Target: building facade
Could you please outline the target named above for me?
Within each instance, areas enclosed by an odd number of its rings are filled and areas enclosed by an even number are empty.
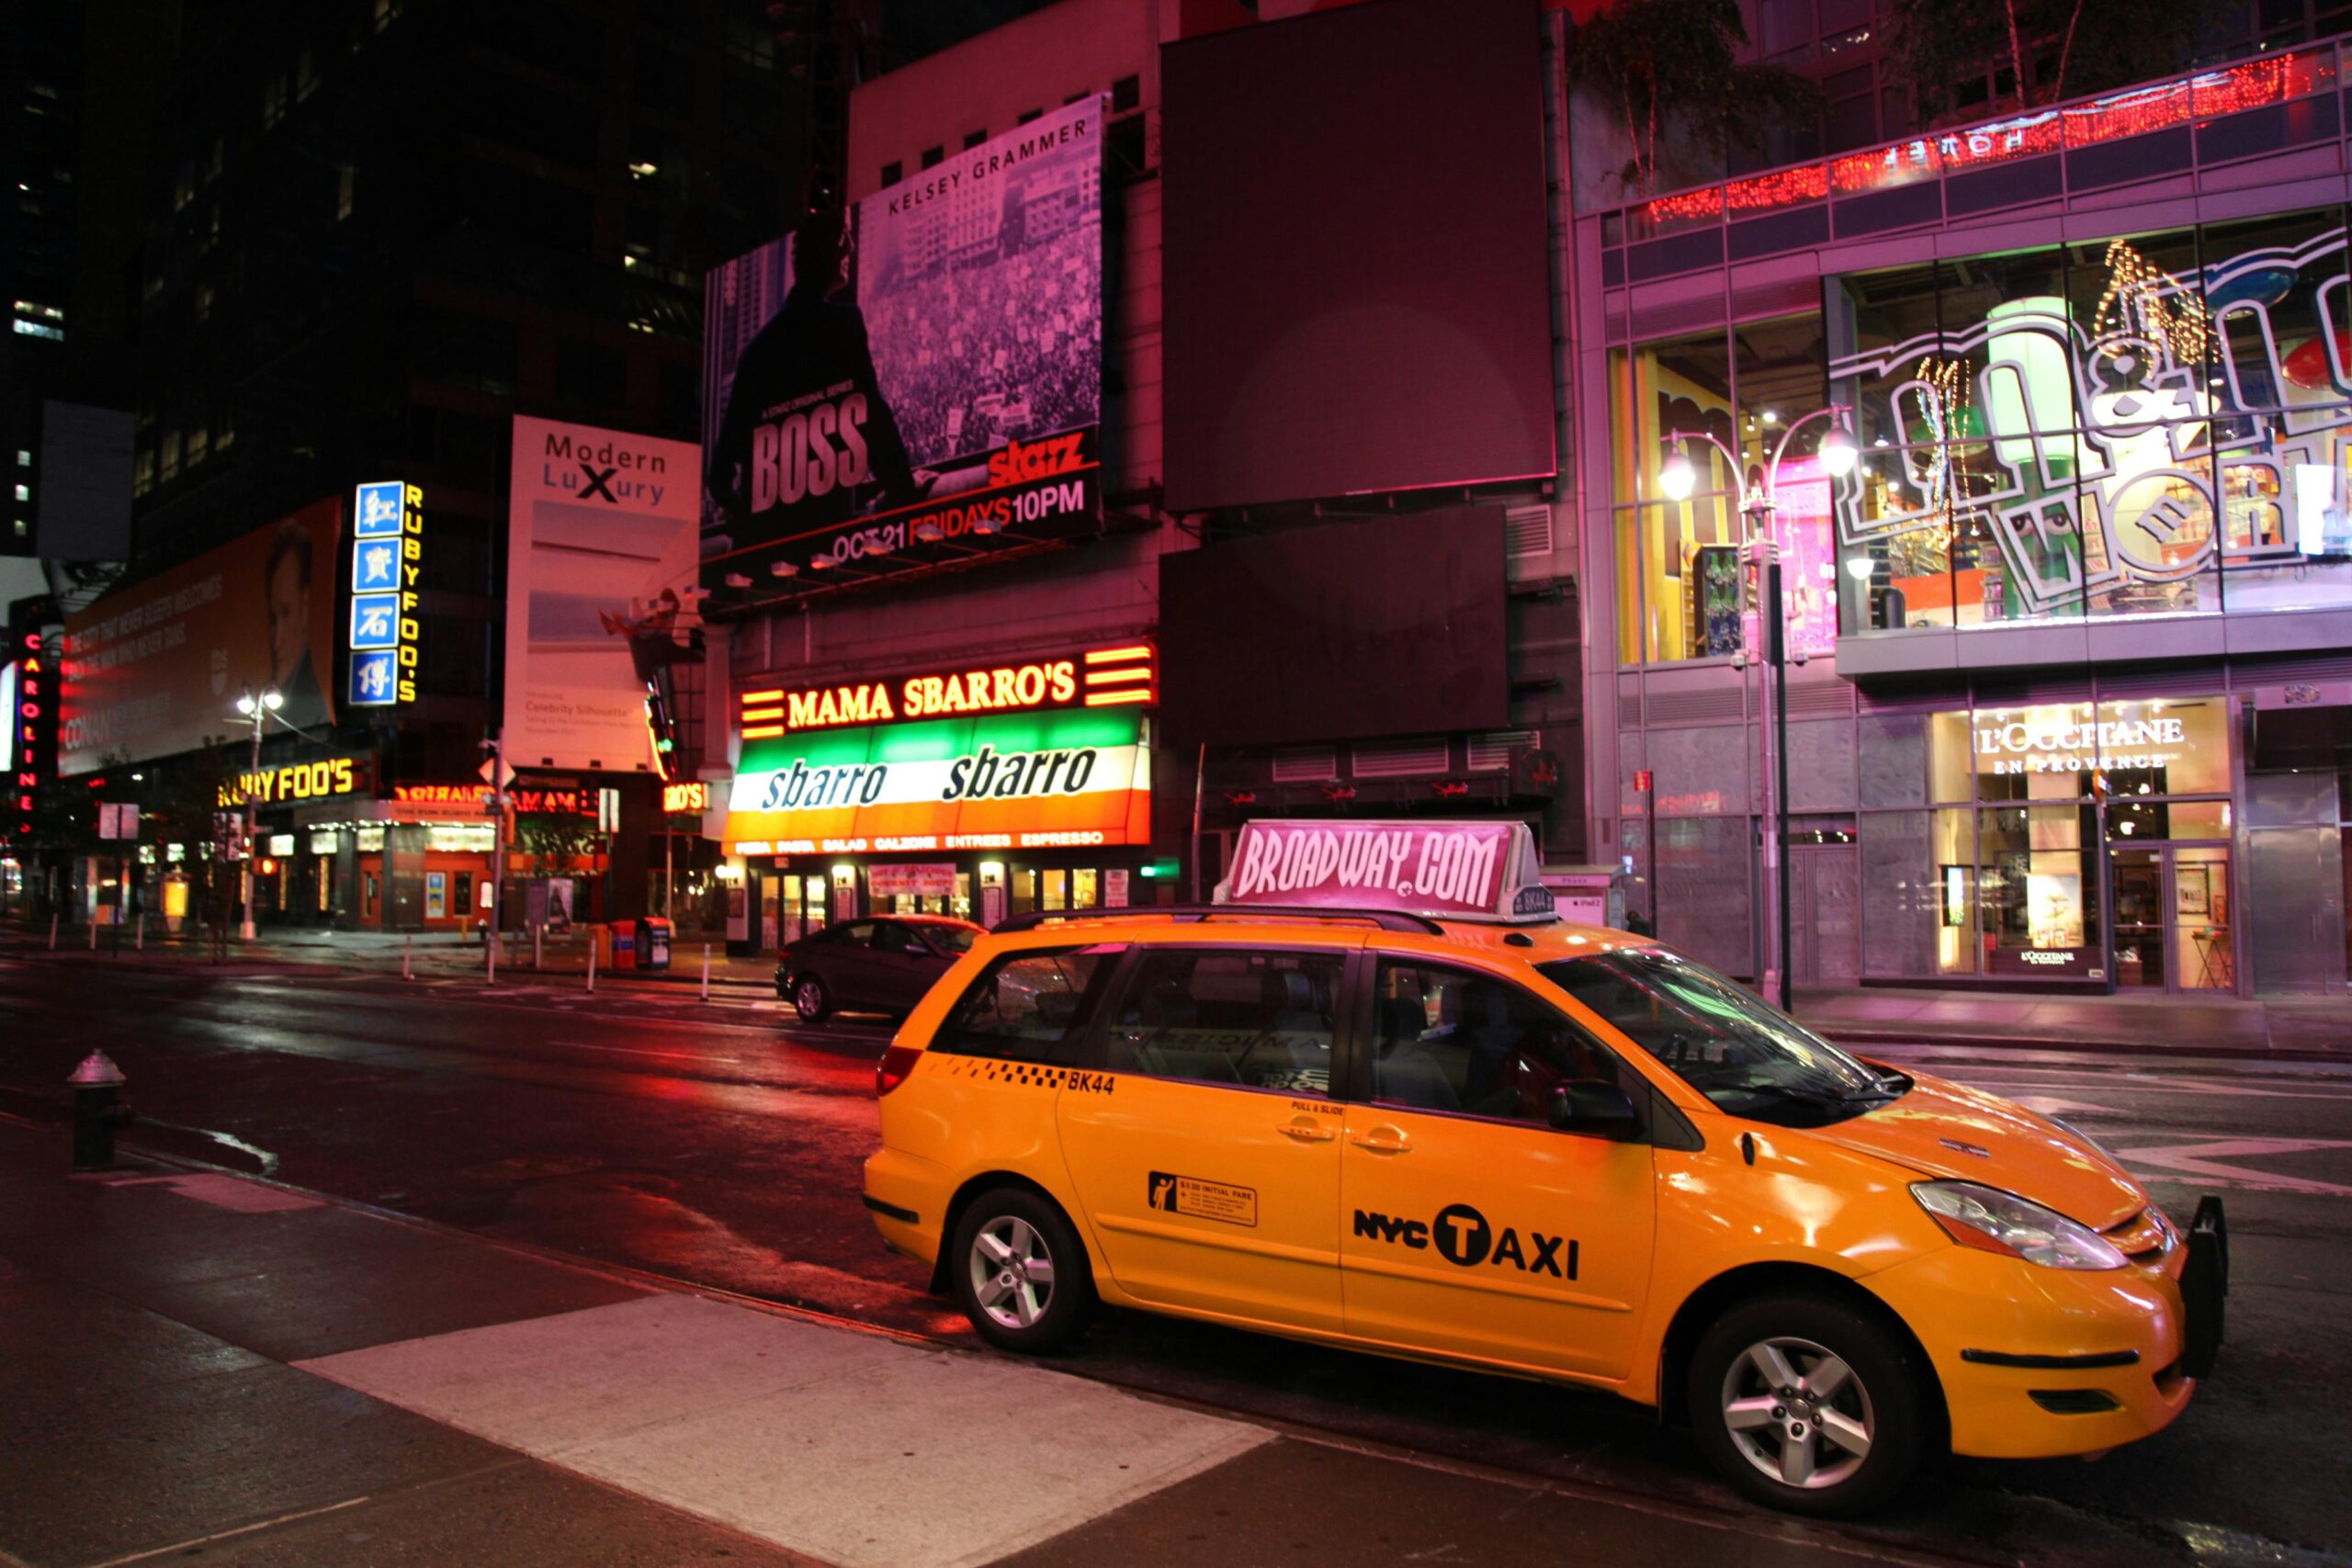
[[[1593,831],[1635,874],[1634,902],[1665,935],[1734,973],[1757,976],[1775,965],[1765,875],[1764,681],[1742,543],[1770,537],[1787,582],[1790,969],[1797,983],[2048,986],[2248,994],[2340,989],[2346,975],[2341,748],[2352,732],[2352,534],[2346,526],[2352,395],[2341,49],[2324,43],[2222,65],[2141,87],[1577,216],[1575,237],[1584,577],[1594,660],[1588,682]],[[1841,476],[1820,445],[1833,424],[1849,433],[1860,459]],[[1686,500],[1662,479],[1679,449],[1698,476]]]
[[[207,719],[166,745],[68,750],[69,787],[96,779],[159,817],[215,794],[220,779],[353,761],[366,787],[346,799],[265,802],[255,858],[272,863],[256,899],[266,918],[379,929],[455,927],[486,918],[479,883],[495,875],[488,817],[453,793],[477,782],[486,743],[524,694],[504,689],[514,431],[519,415],[691,440],[701,424],[696,361],[703,267],[771,233],[801,193],[808,43],[759,4],[730,0],[608,0],[471,6],[438,0],[230,6],[190,2],[141,40],[156,80],[135,251],[122,279],[132,536],[127,566],[107,600],[67,606],[96,623],[150,599],[145,587],[209,559],[241,558],[224,591],[259,618],[264,567],[241,562],[294,515],[322,505],[337,512],[307,584],[322,633],[313,679],[334,696],[332,721],[266,724],[257,768],[223,662],[209,671]],[[518,822],[510,875],[576,881],[582,919],[640,914],[662,899],[664,848],[694,871],[695,843],[669,842],[660,779],[641,759],[548,759],[516,756],[520,790],[586,806]],[[382,705],[347,702],[363,653],[353,632],[354,496],[381,479],[413,486],[422,511],[411,678]],[[206,836],[186,829],[145,844],[160,876],[173,853],[202,855]],[[673,741],[700,747],[699,701],[680,704]],[[610,646],[590,617],[578,640]]]
[[[1260,22],[1241,6],[1157,0],[1064,0],[863,85],[851,97],[847,197],[939,190],[887,258],[860,240],[859,267],[985,268],[1004,220],[963,161],[1091,99],[1102,106],[1100,170],[1062,171],[1019,192],[1023,241],[1058,233],[1101,197],[1101,525],[1040,547],[870,578],[857,560],[787,563],[781,588],[754,563],[734,582],[706,566],[715,645],[724,631],[730,760],[706,767],[730,886],[730,938],[762,950],[827,922],[883,910],[934,910],[969,918],[1206,896],[1242,823],[1266,815],[1516,817],[1533,825],[1549,861],[1584,862],[1575,534],[1555,523],[1561,382],[1569,362],[1552,349],[1566,282],[1545,237],[1545,167],[1565,168],[1558,19],[1511,11],[1494,47],[1495,6],[1462,28],[1426,5]],[[1239,166],[1201,154],[1163,163],[1162,138],[1234,136],[1286,180],[1318,156],[1319,99],[1287,90],[1219,93],[1220,73],[1282,72],[1293,48],[1369,62],[1410,84],[1416,26],[1522,73],[1509,112],[1526,137],[1513,193],[1513,417],[1532,461],[1413,468],[1376,432],[1410,410],[1354,384],[1339,359],[1312,360],[1297,396],[1269,397],[1256,449],[1316,467],[1312,479],[1218,477],[1196,421],[1189,446],[1170,439],[1170,411],[1189,377],[1197,410],[1233,371],[1180,354],[1175,341],[1260,340],[1198,286],[1212,278],[1284,299],[1334,283],[1272,238],[1225,260],[1216,249],[1249,231],[1207,214]],[[1421,446],[1474,445],[1482,418],[1448,406],[1447,374],[1495,397],[1493,368],[1460,338],[1424,360],[1402,344],[1388,364],[1431,372]],[[919,765],[978,773],[1018,741],[1050,772],[995,784],[986,811],[897,800]],[[1492,258],[1460,231],[1430,251],[1411,284],[1438,321],[1491,280]],[[1353,209],[1365,258],[1421,239],[1409,209]],[[1372,176],[1429,186],[1361,145],[1323,174],[1334,190]],[[1317,431],[1283,425],[1293,413],[1354,399],[1366,417]],[[1382,592],[1429,640],[1378,648]],[[1453,701],[1446,626],[1477,627]],[[1167,96],[1169,62],[1192,51],[1193,90],[1178,105]],[[943,686],[970,707],[915,715],[908,694]],[[1060,304],[1043,289],[1011,303],[1056,333]],[[1267,123],[1209,122],[1249,103],[1285,107]],[[1390,679],[1414,697],[1381,712],[1359,699]],[[1446,562],[1475,536],[1476,570],[1449,585]],[[988,392],[958,414],[992,415],[1019,396]],[[1339,348],[1381,341],[1341,330]],[[873,786],[873,802],[825,794]],[[1016,360],[1029,332],[1005,329]]]

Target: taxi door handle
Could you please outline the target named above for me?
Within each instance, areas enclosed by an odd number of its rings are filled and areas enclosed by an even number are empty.
[[[1381,1125],[1362,1135],[1351,1135],[1350,1142],[1353,1145],[1376,1154],[1392,1155],[1409,1152],[1409,1145],[1402,1130],[1389,1125]]]
[[[1302,1143],[1330,1141],[1336,1134],[1333,1130],[1308,1117],[1301,1116],[1279,1126],[1278,1130],[1285,1135]]]

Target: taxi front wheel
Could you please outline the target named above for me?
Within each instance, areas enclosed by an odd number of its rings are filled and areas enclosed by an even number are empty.
[[[1055,1203],[1026,1189],[1007,1187],[986,1191],[972,1201],[956,1228],[951,1272],[959,1303],[979,1336],[1002,1349],[1033,1354],[1054,1350],[1074,1338],[1083,1328],[1095,1302],[1089,1260],[1075,1232]]]
[[[1891,1496],[1914,1472],[1928,1446],[1930,1409],[1913,1355],[1894,1333],[1849,1304],[1819,1297],[1791,1295],[1754,1300],[1729,1310],[1707,1333],[1691,1356],[1688,1409],[1699,1444],[1725,1480],[1751,1498],[1783,1510],[1827,1517],[1866,1510]]]

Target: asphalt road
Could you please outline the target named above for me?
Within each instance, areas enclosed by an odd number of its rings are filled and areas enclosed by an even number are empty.
[[[777,1004],[743,994],[700,1005],[681,987],[502,984],[286,969],[239,973],[41,958],[0,955],[0,1110],[58,1116],[65,1074],[94,1045],[121,1064],[147,1145],[490,1235],[947,1338],[967,1336],[959,1314],[922,1292],[918,1269],[882,1252],[858,1203],[857,1167],[875,1141],[871,1068],[888,1031],[878,1020],[806,1030]],[[2070,1119],[2124,1158],[2178,1215],[2205,1190],[2226,1194],[2235,1255],[2229,1344],[2217,1375],[2172,1430],[2095,1463],[1948,1461],[1923,1479],[1891,1513],[1838,1533],[1860,1555],[1922,1553],[1982,1563],[2352,1563],[2352,1501],[2338,1483],[2352,1429],[2352,1066],[1919,1051],[1878,1054],[1984,1086]],[[1681,1439],[1633,1405],[1584,1393],[1398,1363],[1136,1314],[1108,1314],[1066,1363],[1074,1372],[1458,1463],[1736,1509]]]

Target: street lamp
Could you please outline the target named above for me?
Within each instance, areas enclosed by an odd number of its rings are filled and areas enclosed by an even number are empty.
[[[1761,969],[1762,988],[1785,1010],[1791,1007],[1792,910],[1785,861],[1789,838],[1785,626],[1781,564],[1773,528],[1780,467],[1797,431],[1818,419],[1830,423],[1815,451],[1821,468],[1835,480],[1852,473],[1860,455],[1846,422],[1847,405],[1832,403],[1786,424],[1756,486],[1745,487],[1739,509],[1747,532],[1742,553],[1758,570],[1761,596],[1758,619],[1761,649],[1742,651],[1741,663],[1752,660],[1770,668],[1763,684],[1768,756],[1765,760],[1766,814],[1772,825],[1764,843],[1765,892],[1776,915]],[[1696,490],[1697,473],[1685,449],[1686,434],[1675,433],[1657,476],[1658,488],[1670,502],[1685,502]],[[1716,447],[1736,475],[1743,473],[1740,457],[1709,431],[1689,433]],[[1766,424],[1776,423],[1776,415],[1767,412]]]
[[[245,844],[242,863],[243,915],[239,940],[249,942],[255,940],[254,857],[256,826],[252,776],[258,773],[263,733],[268,716],[283,706],[284,697],[276,687],[267,687],[257,695],[247,684],[235,703],[238,712],[251,719],[252,734],[245,802]]]

